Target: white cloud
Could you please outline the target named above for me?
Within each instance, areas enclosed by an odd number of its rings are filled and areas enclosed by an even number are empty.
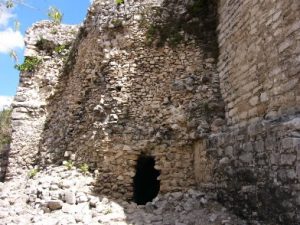
[[[22,34],[18,31],[14,31],[10,28],[8,28],[3,31],[0,31],[0,53],[9,53],[12,49],[19,48],[23,48],[24,46],[24,42]]]
[[[13,97],[11,96],[0,96],[0,111],[2,111],[4,107],[5,108],[6,108],[10,106],[13,100]]]
[[[15,17],[14,14],[11,13],[6,7],[2,6],[0,6],[0,26],[5,27],[6,27],[8,23],[11,18]]]
[[[21,35],[20,31],[15,31],[10,27],[8,25],[11,20],[11,19],[15,17],[15,15],[11,13],[11,11],[4,6],[0,4],[0,53],[8,53],[12,50],[17,48],[21,48],[21,50],[24,46],[24,43],[22,33]]]

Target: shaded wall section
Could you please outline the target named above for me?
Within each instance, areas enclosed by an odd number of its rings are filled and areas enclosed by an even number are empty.
[[[300,96],[299,92],[300,52],[299,38],[300,34],[300,2],[295,0],[287,1],[234,1],[220,1],[219,10],[219,48],[220,52],[218,66],[222,95],[225,101],[226,117],[228,126],[223,133],[216,135],[211,135],[206,144],[206,151],[210,159],[215,159],[214,170],[214,187],[218,190],[220,200],[234,209],[241,215],[247,217],[258,217],[282,224],[299,224],[300,198],[300,149],[299,104]]]

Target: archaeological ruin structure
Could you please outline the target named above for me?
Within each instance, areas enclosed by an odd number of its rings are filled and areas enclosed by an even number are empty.
[[[23,175],[32,168],[37,166],[41,168],[69,160],[79,165],[85,162],[97,178],[94,188],[95,192],[115,198],[144,204],[160,193],[186,190],[192,188],[215,192],[219,200],[243,217],[256,217],[288,224],[300,224],[300,32],[300,1],[212,0],[126,0],[120,4],[113,0],[95,0],[89,10],[82,26],[58,25],[48,21],[37,22],[27,33],[25,56],[30,59],[36,58],[41,59],[34,70],[21,72],[19,87],[13,103],[12,125],[13,130],[11,147],[7,159],[9,164],[4,172],[7,180]]]

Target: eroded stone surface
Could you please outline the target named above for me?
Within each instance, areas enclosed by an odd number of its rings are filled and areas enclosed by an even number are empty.
[[[0,193],[0,223],[4,225],[20,224],[25,225],[29,224],[52,225],[82,224],[86,225],[95,224],[117,225],[124,224],[152,224],[162,225],[171,224],[185,225],[189,224],[202,225],[242,225],[246,223],[216,202],[213,196],[199,191],[191,190],[184,192],[175,192],[157,196],[153,201],[148,203],[144,206],[139,206],[132,202],[131,203],[119,200],[116,201],[104,196],[99,196],[94,193],[92,183],[96,181],[91,174],[84,175],[74,168],[69,170],[64,166],[58,167],[50,167],[37,173],[33,179],[25,178],[19,180],[17,179],[4,183],[0,183],[1,192]],[[76,195],[76,201],[73,197],[71,203],[66,196],[67,192]],[[72,182],[73,186],[65,186],[64,183]]]
[[[62,62],[63,55],[59,56],[46,49],[39,51],[35,46],[38,39],[35,35],[48,28],[46,38],[51,40],[55,32],[49,23],[37,24],[29,33],[28,50],[25,55],[31,56],[36,54],[44,59],[44,63],[32,74],[22,73],[20,86],[14,103],[13,124],[14,130],[12,148],[9,159],[8,178],[20,174],[37,165],[47,165],[68,159],[80,163],[87,163],[96,175],[95,190],[116,198],[128,199],[132,196],[136,162],[141,153],[154,156],[156,169],[160,171],[161,192],[185,190],[198,186],[218,194],[218,198],[247,218],[259,217],[287,224],[299,224],[299,180],[300,176],[299,113],[299,23],[300,13],[298,0],[269,2],[265,1],[220,1],[217,9],[213,1],[181,1],[129,0],[118,6],[114,0],[106,1],[95,1],[90,9],[85,22],[78,34],[65,66]],[[44,199],[61,200],[59,191],[62,186],[68,189],[74,185],[71,180],[60,184],[43,183],[47,190],[41,193]],[[69,203],[77,202],[85,209],[88,198],[87,194],[74,195],[69,193],[65,196]],[[75,221],[90,220],[88,215],[65,219]],[[74,212],[72,207],[63,205],[61,211]],[[213,222],[219,218],[213,213],[207,219]],[[213,23],[217,18],[218,9],[218,34]],[[180,30],[166,29],[175,24]],[[203,12],[203,2],[209,3]],[[156,30],[162,22],[164,29]],[[158,32],[169,31],[159,37]],[[206,199],[200,199],[201,204],[206,204]],[[101,210],[106,206],[100,205],[97,209]],[[182,207],[189,211],[190,205]],[[91,205],[97,205],[95,198]],[[143,213],[141,218],[148,219]]]

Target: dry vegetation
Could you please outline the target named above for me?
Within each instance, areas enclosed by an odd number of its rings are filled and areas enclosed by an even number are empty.
[[[10,127],[11,121],[11,111],[10,109],[6,109],[0,112],[0,151],[2,150],[3,146],[10,143],[11,139],[11,125]]]

